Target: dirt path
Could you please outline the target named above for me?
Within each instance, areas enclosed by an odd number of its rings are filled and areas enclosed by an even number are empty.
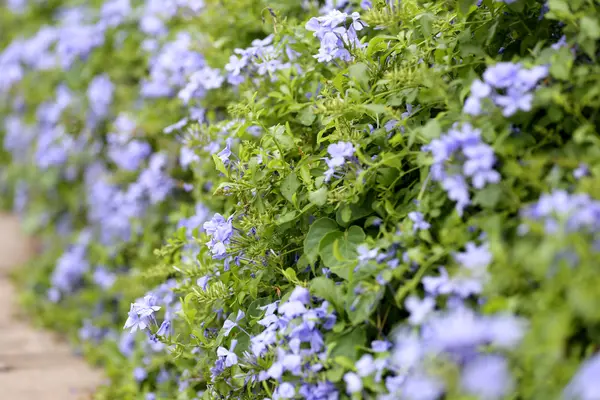
[[[15,218],[0,213],[0,400],[69,400],[90,399],[91,390],[101,382],[100,372],[91,369],[82,359],[75,357],[67,344],[61,342],[50,333],[37,330],[28,325],[18,314],[16,294],[8,277],[9,270],[22,264],[32,253],[33,244],[21,233],[18,223]]]

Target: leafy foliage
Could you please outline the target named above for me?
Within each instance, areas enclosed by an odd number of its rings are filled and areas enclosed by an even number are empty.
[[[111,382],[96,395],[101,399],[220,399],[224,398],[397,399],[597,398],[600,369],[597,253],[600,241],[600,149],[598,140],[600,11],[593,0],[301,1],[147,1],[39,2],[9,1],[1,11],[0,110],[4,119],[1,187],[5,204],[21,214],[25,228],[44,239],[45,250],[20,277],[25,305],[45,324],[68,334],[90,359],[104,365]]]

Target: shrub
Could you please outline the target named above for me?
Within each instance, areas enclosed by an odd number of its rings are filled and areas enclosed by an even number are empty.
[[[5,203],[22,216],[25,227],[45,240],[45,250],[20,276],[25,305],[45,324],[68,334],[90,359],[105,366],[110,382],[96,397],[110,399],[335,399],[598,398],[600,323],[597,258],[600,247],[600,157],[597,132],[600,89],[597,42],[600,37],[600,11],[593,0],[549,0],[337,1],[189,0],[149,1],[108,0],[81,7],[78,2],[9,1],[1,14],[3,52],[0,57],[4,149],[2,179]]]

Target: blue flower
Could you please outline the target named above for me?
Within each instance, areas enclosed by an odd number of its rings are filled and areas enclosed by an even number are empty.
[[[234,328],[241,319],[244,318],[245,314],[244,312],[240,310],[237,315],[235,319],[235,321],[230,320],[226,320],[223,326],[223,328],[224,336],[228,336],[233,328]]]
[[[294,397],[296,392],[294,387],[291,383],[287,382],[284,382],[277,388],[274,397],[274,399],[290,399]]]
[[[371,343],[371,347],[374,352],[378,353],[385,352],[389,350],[391,346],[391,343],[385,340],[376,340]]]
[[[423,214],[420,212],[409,212],[408,215],[409,219],[414,222],[413,223],[413,231],[415,232],[419,230],[426,230],[430,228],[430,224],[429,223],[425,221]]]
[[[435,400],[440,398],[444,390],[444,386],[442,382],[432,377],[422,374],[415,374],[407,377],[401,387],[402,397],[408,400]]]
[[[113,285],[117,278],[115,274],[111,272],[109,272],[106,268],[102,267],[97,267],[94,272],[93,278],[95,283],[103,289],[106,290],[110,289]]]
[[[404,304],[406,308],[410,313],[409,322],[413,325],[421,325],[425,321],[428,316],[434,309],[436,304],[434,299],[430,297],[426,297],[422,300],[416,296],[412,295],[406,299]]]
[[[152,295],[146,295],[142,300],[134,303],[132,307],[137,313],[141,317],[150,317],[157,311],[161,309],[161,307],[156,305],[157,301],[156,297]]]
[[[521,65],[509,62],[501,62],[487,68],[483,75],[485,82],[495,88],[501,89],[505,89],[511,86],[516,82]]]
[[[172,332],[171,322],[166,320],[161,324],[161,325],[156,333],[157,336],[161,336],[166,337],[170,336]]]
[[[293,291],[290,296],[288,301],[298,301],[303,304],[306,305],[310,302],[310,295],[309,290],[305,288],[300,286],[297,286]]]
[[[578,167],[573,172],[573,176],[578,180],[584,177],[585,176],[589,175],[589,169],[587,165],[583,163],[580,163]]]
[[[142,367],[138,367],[134,369],[133,373],[135,380],[139,383],[146,379],[148,375],[147,371]]]
[[[456,208],[461,216],[464,208],[470,204],[469,186],[466,178],[470,178],[474,189],[480,189],[489,183],[496,183],[501,179],[500,174],[493,169],[496,160],[492,148],[481,140],[481,131],[473,128],[470,124],[463,124],[460,129],[453,127],[446,135],[442,135],[439,139],[435,139],[424,149],[432,153],[434,163],[431,168],[431,176],[434,181],[439,181],[450,199],[456,202]]]
[[[461,385],[463,390],[479,399],[490,400],[503,399],[513,389],[513,381],[508,369],[508,364],[503,357],[494,355],[482,355],[469,362],[465,367],[461,376]]]
[[[237,364],[238,360],[237,355],[233,351],[237,344],[237,340],[232,340],[229,350],[221,346],[217,350],[217,356],[222,357],[225,367],[230,367]]]
[[[114,86],[107,74],[96,76],[90,83],[87,93],[90,104],[90,107],[95,117],[102,118],[106,116],[113,98]]]
[[[231,150],[232,138],[228,138],[226,141],[226,146],[222,151],[218,153],[218,157],[225,163],[229,161],[229,157],[230,157],[232,153]]]
[[[349,394],[357,393],[358,392],[362,391],[363,387],[363,385],[362,380],[360,376],[353,372],[348,372],[344,375],[343,379],[346,384],[346,389]]]
[[[600,354],[596,354],[582,364],[577,372],[573,377],[564,391],[565,398],[569,399],[588,400],[595,400],[600,394],[600,380],[597,379],[600,375]]]
[[[207,245],[211,251],[213,258],[218,259],[223,259],[227,254],[226,244],[228,245],[233,235],[232,217],[229,217],[226,221],[223,216],[217,213],[213,217],[210,221],[204,223],[203,226],[206,232],[211,238]]]
[[[148,322],[146,318],[140,317],[137,311],[132,304],[128,313],[128,318],[125,323],[124,329],[129,329],[131,328],[130,332],[133,333],[139,330],[145,330],[148,326]]]

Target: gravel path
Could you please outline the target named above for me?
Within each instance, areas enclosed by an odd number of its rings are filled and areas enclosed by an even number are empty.
[[[8,276],[9,270],[20,265],[27,260],[33,249],[33,243],[21,234],[17,219],[0,213],[0,400],[71,400],[90,399],[93,388],[101,382],[101,374],[91,369],[83,360],[74,356],[68,345],[60,341],[50,333],[37,330],[26,323],[18,314],[16,294]]]

